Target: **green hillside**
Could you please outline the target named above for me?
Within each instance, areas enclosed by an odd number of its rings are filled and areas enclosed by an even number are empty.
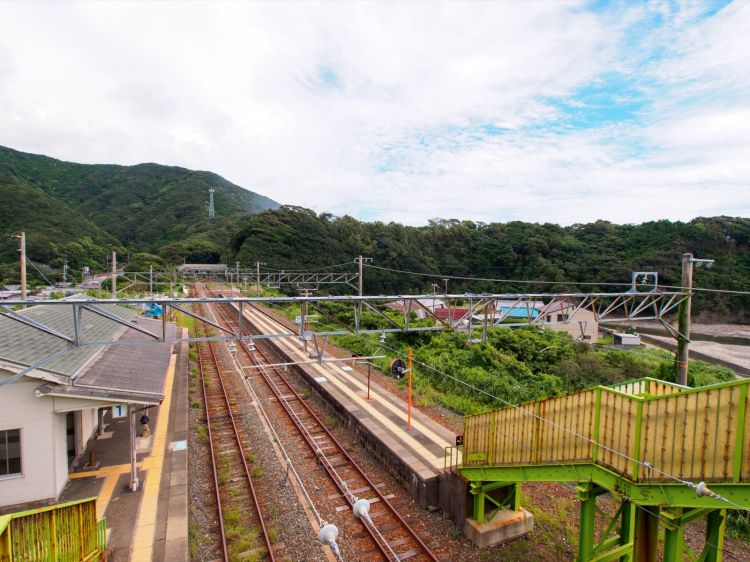
[[[547,283],[502,283],[450,280],[450,292],[561,292],[573,290],[624,290],[628,287],[610,287],[604,283],[630,283],[631,271],[659,271],[661,284],[680,285],[681,253],[693,252],[696,257],[716,259],[715,267],[696,271],[695,287],[750,291],[750,219],[726,217],[699,218],[689,222],[656,221],[635,225],[617,225],[605,221],[569,226],[517,222],[484,224],[468,221],[436,220],[424,227],[411,227],[393,223],[364,223],[347,216],[336,217],[295,207],[283,207],[251,216],[232,240],[233,258],[248,264],[260,259],[271,267],[290,270],[350,262],[359,254],[374,258],[373,265],[399,270],[435,274],[433,278],[373,269],[366,269],[365,288],[369,294],[430,291],[432,282],[443,288],[442,275],[542,281]],[[707,318],[722,319],[729,315],[736,319],[750,318],[750,298],[722,294],[704,295],[695,299],[695,309]],[[579,287],[572,282],[596,282],[602,285]]]
[[[30,258],[58,267],[66,257],[73,267],[103,263],[106,255],[114,246],[127,253],[144,252],[158,254],[170,261],[219,261],[237,222],[257,211],[278,207],[277,203],[268,198],[246,190],[213,173],[151,164],[131,166],[77,164],[0,147],[0,187],[4,203],[0,212],[0,265],[15,260],[15,243],[8,237],[22,229],[28,233]],[[216,220],[208,221],[208,188],[215,189]],[[7,277],[9,269],[0,266],[0,277]]]

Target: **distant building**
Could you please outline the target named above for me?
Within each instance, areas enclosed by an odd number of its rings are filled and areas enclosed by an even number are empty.
[[[202,274],[200,275],[213,274],[222,275],[226,273],[228,269],[227,264],[183,264],[176,267],[178,272],[184,275],[195,274]]]
[[[0,388],[0,507],[43,501],[51,502],[57,499],[68,479],[68,471],[78,463],[88,441],[100,425],[103,409],[111,409],[115,416],[129,416],[133,424],[136,408],[159,404],[163,398],[163,385],[172,354],[171,343],[74,347],[64,339],[5,316],[0,316],[0,384],[19,372],[35,366],[15,381]],[[80,334],[84,341],[132,340],[144,337],[131,328],[83,308],[80,313]],[[74,331],[72,311],[70,306],[33,306],[18,312],[23,321],[48,327],[52,332],[72,338]],[[133,310],[112,304],[99,306],[126,323],[161,335],[162,322],[139,317]],[[176,328],[168,325],[169,334]]]
[[[574,339],[591,343],[595,343],[598,339],[598,323],[595,313],[589,309],[583,308],[578,308],[576,304],[560,301],[558,301],[540,311],[544,314],[543,327],[565,332],[569,333]]]
[[[614,340],[614,344],[617,345],[626,347],[631,346],[640,346],[640,334],[615,333],[613,334]]]
[[[414,314],[417,319],[424,319],[432,314],[436,314],[437,311],[446,308],[446,304],[443,300],[436,298],[432,299],[428,298],[426,299],[416,299],[411,302],[410,312]],[[410,304],[402,300],[398,300],[387,303],[385,306],[390,309],[401,313],[405,313]]]

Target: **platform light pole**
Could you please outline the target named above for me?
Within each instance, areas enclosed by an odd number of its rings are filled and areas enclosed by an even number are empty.
[[[408,350],[408,388],[407,395],[408,399],[407,412],[407,431],[411,431],[411,420],[412,398],[412,349],[411,346]]]
[[[682,269],[681,286],[683,290],[687,290],[688,296],[680,305],[678,315],[678,329],[680,336],[677,343],[677,349],[675,355],[677,382],[682,385],[687,386],[688,380],[688,369],[691,317],[692,297],[693,275],[693,266],[710,268],[715,261],[711,259],[695,259],[692,253],[684,253],[682,259]]]

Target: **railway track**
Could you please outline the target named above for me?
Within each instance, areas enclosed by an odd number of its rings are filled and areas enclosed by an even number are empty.
[[[248,463],[250,456],[248,443],[235,419],[234,405],[228,394],[222,362],[213,342],[198,342],[198,348],[200,373],[208,439],[218,513],[217,515],[223,560],[227,562],[249,559],[275,561],[275,556]],[[195,330],[198,337],[209,336],[208,329],[203,322],[197,322]],[[235,371],[232,365],[231,372]]]
[[[269,352],[257,345],[249,345],[244,341],[239,341],[237,358],[246,373],[257,372],[273,394],[276,401],[283,409],[321,467],[338,490],[338,494],[330,498],[343,504],[335,508],[338,513],[345,510],[350,513],[344,533],[349,547],[357,552],[358,560],[421,561],[437,561],[436,556],[398,512],[361,467],[354,460],[288,380],[282,370],[271,366],[274,362]],[[214,306],[217,316],[226,328],[238,333],[240,328],[237,321],[236,310],[229,305],[220,304]],[[242,334],[249,335],[251,330],[243,323]]]

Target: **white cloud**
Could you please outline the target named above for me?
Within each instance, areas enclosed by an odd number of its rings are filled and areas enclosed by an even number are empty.
[[[149,161],[215,171],[236,183],[284,202],[333,212],[420,224],[436,216],[490,221],[514,219],[568,223],[605,218],[621,222],[715,214],[747,214],[749,168],[743,153],[748,153],[748,5],[737,4],[704,21],[688,10],[669,13],[662,27],[641,32],[637,50],[626,44],[629,33],[652,15],[652,8],[629,8],[618,13],[594,14],[573,3],[226,3],[222,4],[132,3],[5,3],[0,7],[0,144],[74,161],[130,164]],[[641,80],[639,86],[652,94],[639,123],[608,124],[594,129],[561,131],[550,127],[562,111],[548,100],[568,97],[606,72],[621,72]],[[480,128],[489,124],[508,132],[491,135]],[[667,57],[649,58],[653,48],[661,48]]]

